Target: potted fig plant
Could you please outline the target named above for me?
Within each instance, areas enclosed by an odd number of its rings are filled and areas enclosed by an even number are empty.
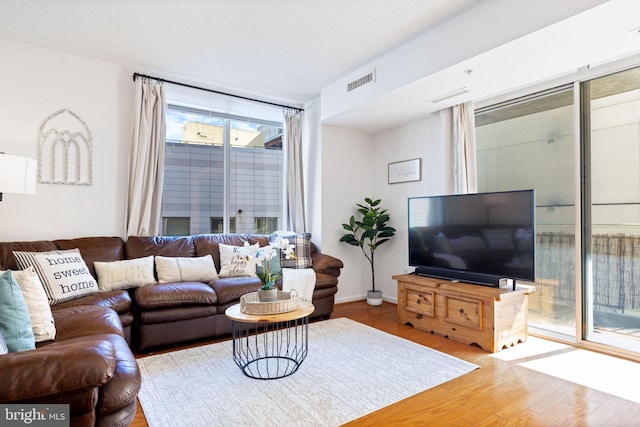
[[[352,215],[348,223],[342,224],[343,229],[349,232],[341,237],[340,241],[350,245],[359,247],[370,264],[372,289],[367,292],[367,303],[370,305],[382,305],[382,292],[375,289],[375,266],[374,255],[376,250],[383,244],[390,240],[391,237],[395,235],[396,229],[387,225],[390,218],[387,210],[380,207],[381,199],[374,200],[368,197],[364,199],[364,204],[357,203],[357,210],[360,215],[358,219]]]

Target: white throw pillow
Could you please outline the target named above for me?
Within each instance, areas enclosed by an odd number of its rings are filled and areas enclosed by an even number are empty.
[[[207,255],[202,257],[168,257],[156,256],[155,259],[156,270],[159,283],[168,283],[192,281],[197,282],[210,282],[218,277],[214,261],[211,255]]]
[[[46,293],[40,279],[32,266],[26,269],[21,271],[12,271],[13,276],[18,284],[20,288],[28,310],[35,341],[39,342],[51,340],[55,338],[56,331],[53,317]]]
[[[104,292],[121,289],[138,287],[149,284],[156,283],[154,275],[154,268],[153,255],[129,260],[122,260],[110,262],[94,262],[94,266],[98,279],[98,284],[100,292]]]
[[[89,271],[78,249],[66,250],[43,252],[13,252],[18,265],[22,270],[32,266],[41,280],[50,303],[52,305],[75,299],[84,296],[98,293],[98,286],[95,279]]]
[[[240,255],[239,252],[243,247],[227,245],[221,243],[219,245],[220,258],[221,262],[220,277],[248,277],[256,275],[256,265],[254,257],[248,260]]]

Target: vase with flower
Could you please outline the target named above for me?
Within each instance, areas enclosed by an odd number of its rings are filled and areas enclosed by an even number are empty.
[[[278,296],[278,290],[275,283],[277,279],[281,277],[281,272],[276,270],[272,264],[272,259],[279,255],[280,250],[286,259],[295,259],[295,255],[294,251],[295,245],[291,245],[287,239],[279,237],[272,242],[267,246],[261,248],[258,242],[252,245],[245,241],[243,248],[240,251],[240,255],[246,258],[247,261],[254,261],[256,264],[256,275],[260,278],[262,285],[258,291],[258,297],[261,302],[276,301]]]

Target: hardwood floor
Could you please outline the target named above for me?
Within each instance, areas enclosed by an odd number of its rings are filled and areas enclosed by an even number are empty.
[[[346,424],[346,426],[500,426],[640,426],[640,404],[551,376],[524,367],[517,361],[502,360],[476,347],[462,344],[397,323],[396,306],[389,302],[377,307],[369,306],[364,301],[337,305],[331,318],[346,317],[479,365],[480,369],[413,396]],[[139,403],[132,427],[146,427],[147,423]],[[627,380],[640,383],[640,377]]]

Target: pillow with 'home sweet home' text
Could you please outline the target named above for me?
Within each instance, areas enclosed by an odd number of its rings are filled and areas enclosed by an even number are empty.
[[[98,283],[89,271],[78,249],[44,252],[27,252],[13,251],[19,268],[25,269],[32,265],[43,284],[50,304],[53,305],[79,298],[83,296],[94,294],[98,292]]]

